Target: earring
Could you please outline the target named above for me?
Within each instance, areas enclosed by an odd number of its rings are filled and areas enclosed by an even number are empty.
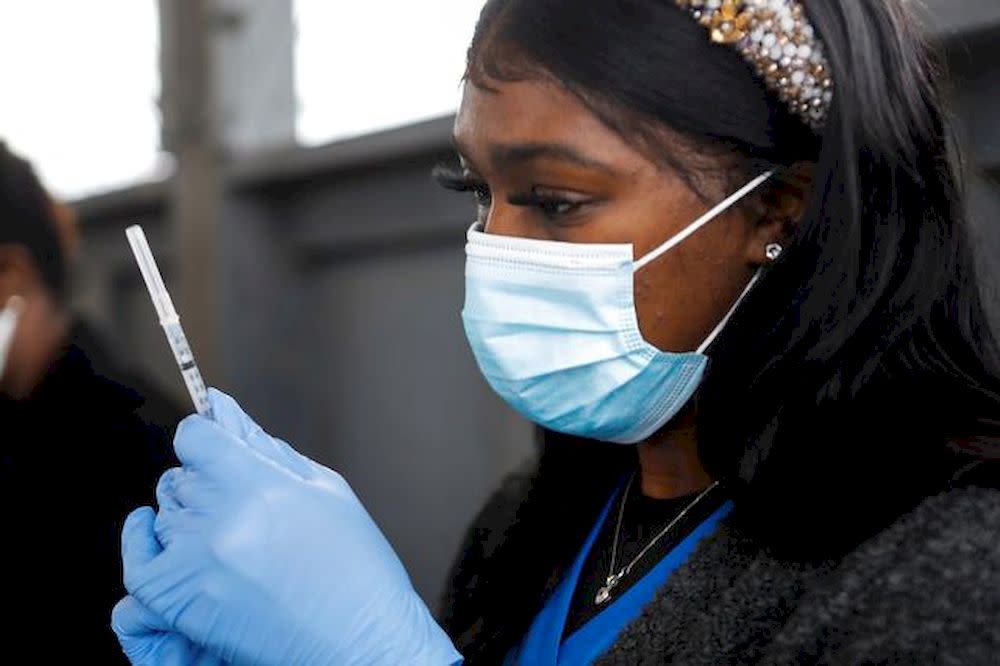
[[[765,254],[768,260],[773,261],[777,260],[783,251],[783,247],[778,243],[769,243],[765,248]]]

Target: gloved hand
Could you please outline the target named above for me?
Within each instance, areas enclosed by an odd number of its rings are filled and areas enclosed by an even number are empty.
[[[118,603],[112,613],[112,625],[124,652],[134,666],[222,666],[224,662],[192,643],[183,635],[175,632],[160,618],[144,607],[133,597],[127,596]],[[143,528],[140,522],[151,528],[152,516],[147,520],[134,520],[125,529]],[[160,549],[154,538],[149,542],[156,545],[156,551]],[[145,511],[152,513],[148,506]]]
[[[263,432],[229,397],[212,390],[214,422],[195,415],[180,423],[174,446],[183,466],[164,473],[156,493],[161,507],[154,520],[148,508],[132,513],[123,534],[125,583],[132,599],[120,603],[115,625],[123,644],[143,626],[153,633],[167,627],[176,632],[165,644],[184,646],[183,637],[228,663],[309,666],[316,664],[454,664],[462,659],[414,590],[404,568],[345,480]]]

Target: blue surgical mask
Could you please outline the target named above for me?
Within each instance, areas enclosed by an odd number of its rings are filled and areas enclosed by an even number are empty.
[[[634,274],[723,213],[773,175],[767,171],[637,262],[631,244],[579,244],[483,234],[480,224],[468,230],[466,273],[466,296],[463,317],[466,334],[480,369],[493,390],[521,415],[546,429],[586,438],[626,444],[644,441],[671,420],[689,400],[702,380],[708,360],[704,352],[722,330],[760,275],[755,275],[726,316],[695,351],[679,353],[658,350],[641,336],[634,301]]]

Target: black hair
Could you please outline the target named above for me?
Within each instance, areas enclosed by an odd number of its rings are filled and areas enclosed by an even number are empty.
[[[789,112],[733,48],[712,43],[705,29],[670,0],[488,0],[470,46],[467,78],[475,84],[546,76],[580,98],[607,125],[646,150],[653,150],[694,185],[701,185],[705,155],[725,155],[729,182],[747,181],[765,168],[782,169],[801,162],[814,163],[812,191],[789,248],[770,266],[710,350],[710,369],[696,399],[700,456],[713,475],[726,480],[738,498],[735,520],[767,543],[807,557],[833,557],[946,483],[962,459],[951,452],[961,443],[988,434],[985,451],[994,450],[990,421],[1000,413],[1000,364],[997,342],[987,320],[975,272],[957,155],[939,85],[939,66],[902,0],[804,0],[803,5],[825,47],[836,92],[825,128],[818,134]],[[625,466],[634,463],[634,451],[552,436],[522,508],[482,570],[457,582],[444,613],[444,623],[469,661],[497,662],[521,638]]]
[[[58,297],[63,296],[66,280],[65,258],[58,239],[56,219],[52,200],[41,184],[30,164],[10,151],[4,142],[0,141],[0,244],[14,244],[23,246],[29,251],[46,286]]]

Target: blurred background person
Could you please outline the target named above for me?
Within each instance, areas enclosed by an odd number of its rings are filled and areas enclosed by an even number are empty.
[[[0,446],[0,522],[4,527],[4,597],[8,610],[2,625],[6,649],[29,654],[43,646],[48,663],[126,663],[106,619],[122,590],[118,535],[126,513],[136,501],[151,501],[158,475],[172,464],[171,435],[183,413],[155,387],[119,366],[101,338],[66,306],[68,265],[77,247],[76,221],[72,209],[49,198],[29,165],[0,142],[0,300],[11,325],[0,346],[6,352],[0,360],[0,421],[4,432]],[[73,600],[71,636],[52,641],[45,621],[54,594]],[[56,538],[46,526],[57,519],[70,530]],[[69,546],[80,555],[69,560],[62,556]]]

